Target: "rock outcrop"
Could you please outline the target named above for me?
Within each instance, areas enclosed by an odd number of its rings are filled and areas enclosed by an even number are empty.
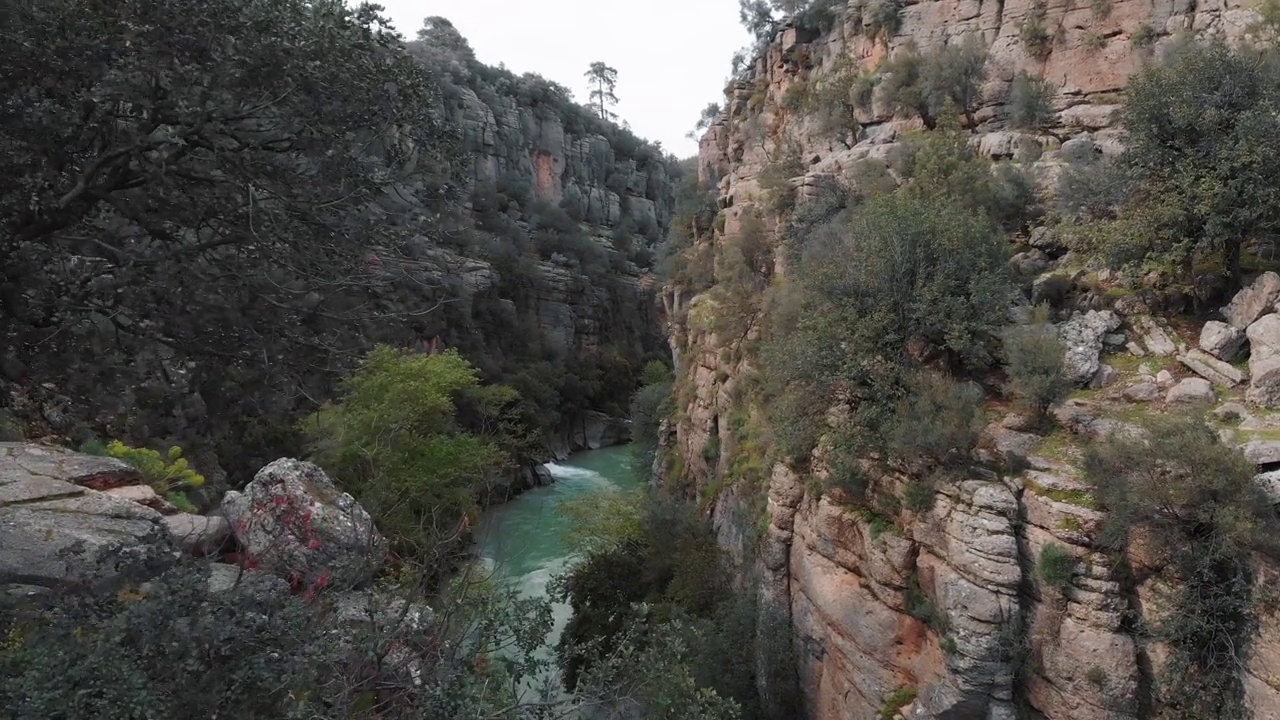
[[[376,528],[372,518],[352,496],[339,490],[322,470],[314,464],[288,458],[275,461],[263,468],[242,492],[228,492],[222,501],[222,510],[245,554],[255,566],[292,582],[314,582],[323,576],[325,580],[345,586],[359,585],[371,579],[382,567],[387,554],[387,541]]]
[[[52,589],[63,584],[82,585],[112,580],[122,572],[136,568],[160,568],[180,556],[159,511],[94,489],[91,485],[137,478],[136,470],[116,460],[80,454],[56,447],[14,443],[0,443],[0,587],[13,584]]]
[[[136,469],[118,460],[74,452],[61,447],[26,443],[0,443],[0,605],[61,588],[80,588],[122,582],[136,587],[178,563],[186,554],[206,558],[211,593],[241,586],[257,594],[336,587],[356,598],[351,589],[367,581],[383,566],[387,545],[365,510],[349,495],[338,490],[318,466],[290,459],[280,459],[264,468],[243,492],[228,492],[220,514],[202,516],[172,511],[165,515],[143,503],[155,494],[113,492],[118,489],[146,487],[117,484],[142,480]]]

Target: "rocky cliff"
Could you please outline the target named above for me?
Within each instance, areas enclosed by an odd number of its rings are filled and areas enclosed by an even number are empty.
[[[731,449],[749,444],[760,413],[745,400],[757,362],[744,343],[763,331],[757,324],[740,338],[717,336],[715,318],[728,312],[715,287],[726,282],[726,267],[717,264],[710,288],[677,281],[664,290],[668,337],[678,368],[676,413],[660,464],[664,482],[696,491],[749,586],[792,619],[807,716],[814,718],[1032,718],[1102,720],[1147,717],[1165,691],[1158,682],[1168,651],[1138,629],[1158,615],[1173,579],[1140,545],[1122,559],[1103,551],[1095,536],[1103,517],[1080,474],[1081,447],[1131,427],[1140,415],[1246,399],[1242,368],[1229,363],[1258,312],[1241,321],[1169,325],[1141,301],[1102,299],[1095,314],[1080,314],[1063,325],[1069,368],[1089,387],[1055,411],[1062,431],[1046,437],[1030,432],[1018,418],[994,412],[979,453],[1002,472],[977,469],[939,489],[929,511],[904,510],[890,520],[856,506],[826,484],[820,454],[801,472],[784,462],[756,468]],[[1236,3],[1063,2],[970,2],[939,0],[900,5],[896,32],[871,32],[872,5],[839,3],[834,28],[785,23],[726,89],[726,108],[701,140],[700,174],[719,200],[715,228],[694,226],[694,249],[714,250],[742,232],[747,214],[761,212],[771,233],[785,232],[768,200],[780,164],[801,208],[826,185],[855,186],[863,160],[885,166],[905,133],[921,127],[921,120],[897,117],[879,101],[858,109],[845,132],[831,132],[804,99],[805,91],[842,72],[855,79],[911,45],[927,48],[975,37],[987,53],[987,77],[973,115],[970,144],[988,159],[1016,161],[1049,187],[1074,147],[1112,156],[1120,151],[1119,100],[1129,77],[1182,31],[1240,39],[1257,15]],[[1276,618],[1263,620],[1239,669],[1247,710],[1254,719],[1280,714]],[[1266,446],[1277,423],[1264,389],[1249,392],[1257,408],[1228,403],[1215,410],[1224,441],[1247,448]],[[1014,130],[1010,122],[1010,85],[1018,72],[1043,78],[1052,90],[1053,118],[1039,131]],[[1071,580],[1059,590],[1038,579],[1036,561],[1050,544],[1070,553]],[[1263,592],[1273,592],[1278,569],[1260,560],[1254,569]],[[877,467],[871,483],[900,489],[910,477]],[[1272,302],[1264,288],[1234,303],[1271,313]],[[1250,456],[1263,472],[1273,458],[1256,449]],[[779,252],[770,272],[785,275],[787,265]],[[1264,367],[1256,369],[1254,383],[1270,387]],[[1046,255],[1034,273],[1059,266]]]

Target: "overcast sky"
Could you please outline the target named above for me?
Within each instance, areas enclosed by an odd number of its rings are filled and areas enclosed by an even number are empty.
[[[738,0],[378,0],[403,35],[412,40],[425,17],[437,15],[447,18],[465,35],[481,61],[493,65],[503,63],[516,73],[533,72],[573,89],[575,100],[585,103],[588,91],[584,74],[591,62],[601,60],[618,70],[617,112],[641,138],[660,141],[666,149],[683,158],[696,153],[696,143],[684,137],[708,102],[720,102],[733,53],[748,43],[748,35],[737,22]]]

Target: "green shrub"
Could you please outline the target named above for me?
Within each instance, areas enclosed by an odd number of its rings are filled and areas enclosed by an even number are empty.
[[[901,687],[889,694],[883,702],[879,714],[880,720],[893,720],[897,714],[899,710],[915,700],[917,693],[914,688],[906,687]]]
[[[547,601],[516,598],[512,590],[459,581],[447,596],[432,597],[433,610],[452,621],[406,632],[412,622],[391,612],[378,622],[350,618],[350,610],[341,613],[330,595],[298,596],[279,590],[261,578],[246,576],[230,589],[209,592],[209,565],[189,561],[155,576],[136,567],[126,567],[123,582],[92,588],[66,588],[25,605],[18,614],[0,613],[0,718],[61,720],[112,719],[203,720],[210,717],[414,720],[425,717],[488,716],[494,709],[530,703],[505,687],[532,681],[538,665],[532,653],[541,646],[552,622]],[[493,649],[500,647],[507,662],[493,662]],[[414,598],[387,596],[388,604]],[[385,652],[395,639],[395,655]]]
[[[1096,153],[1091,153],[1086,157],[1072,160],[1064,170],[1058,184],[1058,212],[1063,218],[1085,220],[1104,220],[1114,218],[1128,196],[1128,180],[1123,170],[1112,161]]]
[[[1030,179],[1010,163],[993,163],[978,156],[961,131],[954,126],[943,130],[909,135],[901,144],[894,164],[904,182],[900,189],[903,194],[935,204],[952,203],[973,213],[983,215],[1001,227],[1010,230],[1017,230],[1030,219],[1034,194]]]
[[[1113,9],[1113,0],[1091,0],[1091,9],[1095,17],[1099,19],[1105,19],[1110,16]]]
[[[147,483],[160,495],[185,512],[194,512],[195,508],[185,496],[185,491],[201,487],[205,481],[204,476],[194,470],[182,456],[182,449],[177,446],[170,447],[165,455],[152,449],[130,447],[116,439],[103,446],[98,441],[88,441],[81,447],[92,454],[100,454],[121,460],[139,471]]]
[[[368,355],[362,367],[345,382],[342,401],[327,405],[301,424],[310,439],[316,460],[334,474],[342,488],[352,493],[368,510],[402,555],[414,552],[428,558],[475,508],[477,501],[500,472],[509,471],[511,438],[487,437],[464,430],[459,417],[464,409],[490,428],[509,429],[507,410],[519,398],[513,390],[502,386],[481,386],[477,371],[454,350],[431,356],[379,346]]]
[[[887,444],[893,456],[910,461],[924,460],[945,464],[963,465],[967,463],[984,425],[984,415],[981,390],[974,385],[958,383],[945,375],[926,371],[908,377],[907,394],[896,406],[887,428]]]
[[[952,44],[924,52],[919,51],[914,43],[909,43],[882,64],[880,71],[884,78],[880,84],[881,98],[897,113],[918,115],[929,129],[934,128],[945,115],[962,112],[970,128],[977,126],[974,114],[981,100],[981,86],[986,77],[987,47],[977,35],[969,35],[961,44]]]
[[[923,622],[940,635],[946,635],[949,625],[946,616],[939,612],[934,604],[924,593],[919,583],[919,576],[918,571],[913,571],[909,576],[903,599],[905,609],[908,615]]]
[[[1143,24],[1132,33],[1131,40],[1136,47],[1143,48],[1148,47],[1156,42],[1159,37],[1159,32],[1152,26],[1148,24]]]
[[[1019,37],[1030,56],[1039,60],[1044,60],[1052,51],[1053,37],[1048,28],[1047,21],[1047,11],[1043,0],[1037,0],[1030,8],[1019,29]]]
[[[804,174],[804,166],[799,154],[798,148],[788,149],[778,162],[771,163],[760,172],[758,180],[764,206],[776,217],[792,210],[796,203],[796,191],[791,184],[791,178]]]
[[[711,434],[708,439],[702,450],[702,456],[706,464],[714,468],[718,463],[720,456],[720,438],[718,434]]]
[[[665,363],[659,360],[651,360],[645,364],[641,372],[640,381],[642,387],[666,382],[668,383],[673,380],[671,368]]]
[[[1093,51],[1097,51],[1106,47],[1108,42],[1106,37],[1098,33],[1088,33],[1083,40],[1083,46],[1088,50]]]
[[[934,505],[936,498],[936,489],[933,483],[926,480],[915,479],[907,483],[904,492],[904,505],[913,512],[921,513],[928,512]]]
[[[1014,128],[1032,130],[1043,130],[1053,126],[1056,120],[1051,104],[1054,93],[1052,88],[1044,78],[1033,76],[1021,70],[1016,73],[1010,86],[1008,105],[1010,123]]]
[[[886,44],[901,30],[902,20],[902,0],[877,0],[868,10],[864,11],[864,19],[867,35],[872,41],[883,40]]]
[[[785,355],[792,369],[783,374],[797,378],[833,377],[872,354],[896,361],[905,354],[907,339],[917,335],[956,355],[966,365],[977,367],[989,361],[988,341],[1001,322],[1010,286],[1002,242],[987,222],[950,203],[896,195],[871,199],[855,211],[843,213],[838,222],[842,232],[822,233],[810,240],[793,278],[796,295],[780,309],[778,355]]]
[[[1024,409],[1032,413],[1037,421],[1042,420],[1052,404],[1064,398],[1071,387],[1064,370],[1066,347],[1053,326],[1049,324],[1047,306],[1038,306],[1030,322],[1009,326],[1002,333],[1004,362],[1008,379],[1007,390],[1018,398]]]
[[[1107,676],[1105,670],[1098,666],[1091,666],[1086,672],[1085,677],[1086,681],[1098,688],[1102,688],[1106,684]]]
[[[638,462],[637,471],[641,477],[647,479],[658,449],[659,441],[658,433],[661,422],[670,415],[673,405],[671,396],[673,385],[670,379],[647,384],[636,392],[632,400],[630,413],[632,433],[632,450]]]
[[[1042,547],[1038,560],[1038,571],[1040,579],[1049,587],[1064,591],[1070,586],[1077,560],[1074,556],[1062,546],[1056,543],[1051,542]]]
[[[26,434],[22,423],[10,414],[4,411],[0,411],[0,442],[20,442],[26,440]]]
[[[1245,240],[1280,222],[1280,205],[1275,200],[1275,188],[1280,185],[1280,162],[1272,151],[1280,135],[1280,63],[1260,61],[1251,51],[1234,49],[1221,40],[1200,41],[1189,39],[1175,45],[1160,62],[1150,64],[1133,78],[1127,91],[1122,121],[1127,129],[1126,149],[1122,159],[1132,185],[1129,201],[1147,215],[1136,227],[1150,227],[1154,219],[1162,236],[1155,252],[1172,255],[1188,281],[1197,257],[1216,255],[1231,276],[1231,290],[1243,283],[1241,260]],[[1203,108],[1214,109],[1207,117]]]
[[[808,117],[816,121],[823,133],[836,136],[840,138],[860,128],[856,113],[871,106],[874,92],[879,76],[855,63],[848,55],[841,54],[830,67],[807,84],[803,109]]]

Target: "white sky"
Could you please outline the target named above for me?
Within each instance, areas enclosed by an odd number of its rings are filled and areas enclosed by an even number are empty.
[[[696,143],[683,137],[697,122],[700,112],[709,102],[721,102],[733,52],[748,44],[749,36],[738,23],[738,0],[378,0],[403,36],[412,40],[425,17],[438,15],[449,19],[469,41],[480,61],[492,65],[503,63],[515,73],[534,72],[572,89],[577,102],[585,102],[589,96],[584,74],[591,62],[601,60],[618,70],[617,112],[641,138],[661,142],[664,148],[682,158],[696,153]]]

